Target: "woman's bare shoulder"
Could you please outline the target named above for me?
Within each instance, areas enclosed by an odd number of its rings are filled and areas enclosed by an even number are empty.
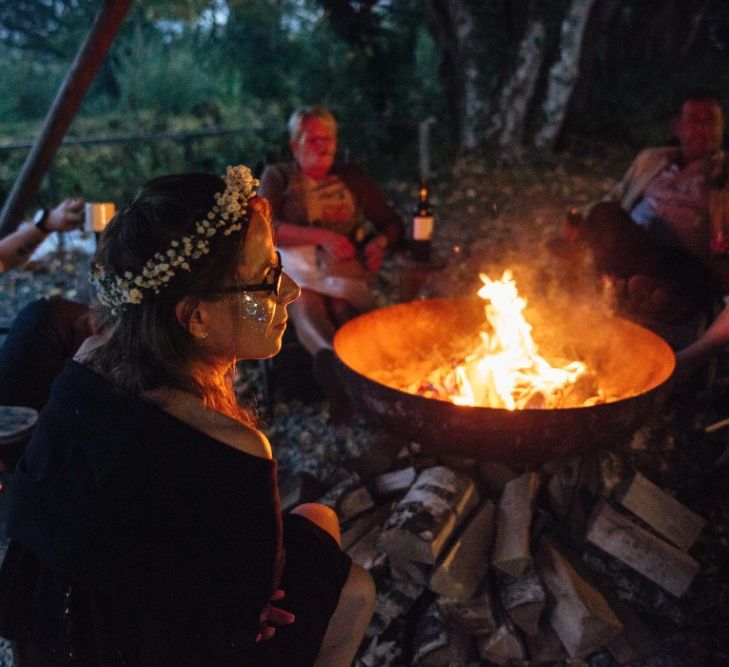
[[[272,459],[272,452],[270,444],[267,438],[261,431],[245,425],[218,413],[214,413],[223,420],[215,426],[215,433],[207,433],[216,439],[235,448],[258,457],[268,459]]]
[[[214,439],[234,448],[260,458],[271,459],[272,453],[269,441],[263,433],[228,416],[207,407],[197,397],[182,391],[163,389],[146,392],[143,398],[156,405],[163,410]]]

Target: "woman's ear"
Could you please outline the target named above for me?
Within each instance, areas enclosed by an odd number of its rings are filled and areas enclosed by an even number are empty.
[[[207,313],[199,299],[187,296],[180,300],[177,304],[175,308],[176,317],[181,326],[192,336],[196,339],[202,339],[207,338],[208,334],[207,327]]]

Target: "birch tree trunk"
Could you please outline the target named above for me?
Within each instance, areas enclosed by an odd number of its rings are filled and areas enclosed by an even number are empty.
[[[440,76],[452,115],[456,122],[456,135],[460,149],[472,149],[479,145],[482,139],[485,94],[480,89],[483,77],[474,32],[478,19],[474,12],[473,3],[466,0],[431,0],[431,7],[435,20],[432,26],[433,33],[441,52]]]
[[[527,117],[530,111],[535,90],[544,57],[546,30],[544,22],[538,18],[532,18],[528,25],[518,48],[515,65],[512,76],[506,82],[498,96],[497,102],[487,121],[486,136],[503,149],[518,151],[524,144]]]
[[[474,28],[474,17],[466,8],[461,5],[456,12],[456,34],[459,44],[463,45],[462,61],[463,71],[463,117],[461,129],[461,146],[465,149],[472,149],[480,144],[483,124],[484,100],[479,88],[481,73],[476,55],[472,47],[470,49]]]
[[[550,68],[546,96],[541,110],[545,120],[534,137],[534,144],[540,148],[553,148],[563,125],[571,97],[581,71],[579,66],[586,26],[595,0],[572,0],[570,8],[561,26],[558,58]]]

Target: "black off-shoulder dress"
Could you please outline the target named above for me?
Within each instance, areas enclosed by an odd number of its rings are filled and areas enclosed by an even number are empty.
[[[279,507],[275,461],[259,458],[229,447],[138,398],[118,393],[108,381],[76,362],[69,362],[54,384],[51,396],[14,476],[8,533],[12,541],[0,573],[0,632],[29,657],[28,664],[53,665],[227,666],[312,665],[352,563],[327,533],[300,516],[289,516],[282,522]],[[259,615],[276,587],[284,588],[287,598],[276,605],[295,612],[296,623],[280,628],[270,642],[255,643]]]

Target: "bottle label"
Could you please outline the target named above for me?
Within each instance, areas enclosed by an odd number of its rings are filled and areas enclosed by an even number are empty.
[[[412,221],[412,239],[418,241],[426,241],[431,240],[434,224],[434,217],[427,217],[415,216]]]

